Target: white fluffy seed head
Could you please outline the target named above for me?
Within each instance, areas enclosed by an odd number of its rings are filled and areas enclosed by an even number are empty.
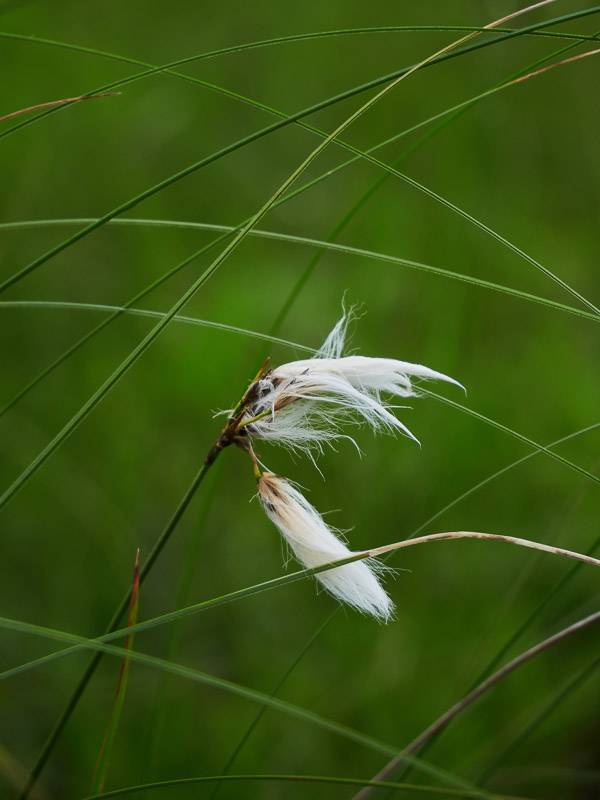
[[[352,553],[325,522],[313,506],[285,478],[266,472],[258,478],[258,495],[267,515],[280,531],[301,564],[308,568],[314,568],[330,562],[350,557]],[[385,621],[389,620],[393,612],[393,603],[382,587],[375,572],[377,565],[373,559],[359,561],[319,573],[316,578],[334,597],[364,613]]]
[[[443,380],[461,386],[458,382],[448,376],[422,365],[392,359],[357,356],[342,356],[349,321],[351,317],[351,311],[337,323],[314,358],[289,362],[269,371],[251,387],[247,394],[250,399],[242,424],[247,422],[246,433],[254,438],[273,440],[300,449],[321,448],[323,443],[340,438],[339,421],[362,420],[376,431],[398,431],[418,441],[404,424],[389,410],[393,408],[382,400],[382,393],[403,398],[418,396],[410,378]]]

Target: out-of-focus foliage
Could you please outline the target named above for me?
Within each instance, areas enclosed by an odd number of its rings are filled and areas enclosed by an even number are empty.
[[[264,342],[228,332],[174,322],[79,428],[2,511],[1,614],[88,636],[100,635],[129,584],[137,546],[144,560],[221,427],[212,414],[235,403],[265,356]],[[545,445],[598,422],[598,323],[470,285],[368,258],[329,252],[320,260],[278,332],[286,339],[316,348],[340,315],[341,299],[363,305],[351,345],[356,352],[419,362],[458,378],[469,394],[445,387],[446,396]],[[465,691],[568,571],[572,563],[498,544],[463,541],[407,550],[390,563],[404,569],[386,583],[398,609],[396,621],[383,627],[348,610],[338,614],[293,671],[280,696],[403,748]],[[482,101],[432,137],[399,167],[406,173],[495,230],[598,304],[598,61],[593,56],[521,83]],[[199,84],[158,73],[121,87],[119,96],[75,103],[1,138],[1,222],[98,217],[189,165],[271,123],[277,117]],[[346,530],[352,548],[376,546],[410,536],[435,513],[488,476],[530,452],[523,443],[455,409],[425,397],[399,413],[423,443],[356,433],[363,457],[346,441],[320,459],[319,468],[265,444],[259,453],[269,468],[299,482],[330,523]],[[0,28],[159,65],[237,44],[326,30],[407,25],[478,25],[517,8],[511,2],[266,4],[109,2],[0,4]],[[140,620],[280,575],[285,552],[257,502],[250,461],[233,447],[216,465],[140,592]],[[161,779],[219,773],[258,708],[250,703],[133,664],[106,789]],[[426,57],[462,34],[443,31],[366,33],[276,44],[187,63],[176,70],[289,114]],[[336,603],[303,581],[184,620],[173,643],[168,626],[136,636],[136,648],[269,692]],[[509,249],[412,186],[390,176],[336,239],[345,244],[453,270],[581,308],[579,302]],[[192,229],[106,225],[51,259],[2,294],[1,301],[32,300],[120,305],[218,235]],[[598,485],[543,455],[536,455],[427,523],[424,532],[465,529],[504,533],[587,551],[598,537]],[[254,213],[319,142],[314,134],[290,125],[222,158],[146,200],[123,217],[236,225]],[[468,711],[427,755],[435,764],[474,780],[594,656],[593,633],[582,633],[525,666]],[[151,328],[154,320],[125,314],[65,362],[0,419],[4,491]],[[496,84],[571,41],[531,35],[484,48],[412,75],[343,135],[363,150]],[[186,307],[187,315],[267,334],[316,248],[249,236]],[[594,679],[574,691],[504,764],[489,785],[494,790],[540,798],[593,797],[573,790],[574,773],[598,766]],[[81,95],[144,70],[135,64],[25,39],[0,38],[3,72],[0,116],[39,103]],[[233,771],[370,776],[382,766],[382,756],[269,710],[242,752]],[[106,315],[106,311],[0,307],[3,404]],[[31,766],[87,661],[82,654],[22,675],[3,685],[1,740],[25,769]],[[52,755],[41,782],[53,797],[82,797],[89,784],[116,689],[119,661],[106,657]],[[323,240],[381,173],[364,161],[342,171],[267,215],[260,229]],[[543,608],[512,650],[512,655],[592,611],[598,576],[586,566]],[[82,225],[1,230],[0,268],[5,279]],[[215,247],[140,302],[141,307],[166,312],[220,251]],[[3,669],[56,648],[41,639],[2,632]],[[560,454],[598,473],[598,430],[561,445]],[[225,785],[220,797],[305,797],[306,786]],[[313,115],[306,121],[329,133],[367,98],[364,93]],[[346,161],[348,154],[332,144],[297,185]],[[518,27],[580,9],[564,1],[515,21]],[[596,14],[549,30],[591,35],[600,25]],[[426,128],[377,153],[391,164]],[[314,786],[311,797],[348,797],[348,787]],[[302,356],[300,351],[274,345],[273,363]],[[33,114],[2,123],[0,132],[33,118]],[[560,782],[555,768],[569,770],[568,784]],[[188,797],[181,788],[161,797]]]

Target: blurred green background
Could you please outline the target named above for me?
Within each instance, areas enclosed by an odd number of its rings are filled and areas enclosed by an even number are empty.
[[[2,615],[90,637],[101,634],[131,580],[136,547],[144,560],[221,428],[212,414],[235,403],[269,350],[275,364],[304,356],[301,351],[222,330],[173,322],[101,404],[2,511]],[[404,570],[386,581],[398,614],[387,627],[345,609],[325,629],[293,671],[278,696],[402,748],[460,697],[532,614],[536,616],[509,652],[512,656],[594,610],[597,579],[592,567],[582,568],[540,609],[550,590],[571,571],[573,563],[496,543],[464,541],[410,549],[390,563]],[[351,343],[355,352],[423,363],[459,379],[468,389],[431,388],[544,445],[598,422],[598,335],[594,321],[456,281],[353,254],[325,252],[278,332],[284,339],[317,348],[340,315],[342,297],[362,307]],[[532,451],[524,443],[448,405],[423,397],[397,413],[423,443],[355,431],[363,459],[347,441],[318,460],[324,479],[309,461],[264,444],[259,451],[268,467],[299,482],[330,523],[347,530],[352,548],[377,546],[423,532],[465,529],[504,533],[587,552],[598,537],[598,485],[542,454],[497,478],[429,523],[429,518],[485,478]],[[400,166],[410,176],[485,223],[597,304],[598,298],[598,60],[591,56],[487,97],[437,133]],[[32,114],[3,122],[0,133],[28,121],[1,140],[1,222],[99,217],[160,181],[277,119],[267,112],[187,80],[155,74],[122,87],[119,95],[72,105],[38,119]],[[84,47],[155,65],[240,44],[335,29],[422,25],[482,25],[519,7],[510,2],[255,4],[109,3],[0,3],[1,31]],[[252,471],[241,451],[220,458],[140,592],[141,620],[281,575],[286,552],[255,500]],[[259,707],[245,700],[134,664],[106,788],[220,772]],[[177,70],[289,114],[425,58],[462,34],[430,30],[358,34],[276,44],[187,63]],[[268,693],[337,604],[307,580],[141,634],[135,647]],[[343,244],[440,267],[582,308],[566,291],[490,236],[410,185],[390,177],[337,237]],[[45,263],[4,292],[1,301],[64,301],[118,306],[216,237],[211,231],[107,224]],[[459,718],[427,755],[436,765],[474,781],[595,657],[597,639],[590,629],[548,651],[512,675]],[[124,217],[236,225],[256,212],[321,139],[292,124],[220,159],[141,203]],[[0,419],[4,491],[153,326],[153,319],[124,314],[35,387]],[[342,136],[362,150],[483,91],[571,42],[528,35],[475,51],[410,76]],[[488,786],[495,791],[539,798],[596,798],[599,738],[596,675],[578,685],[500,766]],[[188,316],[267,334],[317,248],[249,236],[185,308]],[[2,116],[33,105],[88,93],[143,70],[132,63],[22,38],[2,38]],[[233,772],[317,774],[369,778],[385,763],[385,757],[280,713],[268,710],[238,758]],[[14,796],[17,770],[30,768],[87,661],[81,653],[1,684],[1,796]],[[2,405],[106,315],[95,310],[2,306]],[[82,798],[88,788],[116,690],[119,662],[106,657],[51,757],[41,781],[50,798]],[[259,229],[324,240],[381,173],[373,164],[359,161],[270,213]],[[6,279],[82,226],[1,229],[1,278]],[[238,783],[221,787],[219,797],[351,797],[349,787]],[[166,312],[216,256],[218,247],[192,262],[138,305]],[[3,670],[57,649],[56,642],[2,631]],[[598,474],[598,429],[560,446],[561,455]],[[366,100],[372,90],[310,116],[308,122],[329,133]],[[519,27],[586,8],[585,4],[558,2],[514,22]],[[345,162],[349,154],[332,144],[297,184]],[[591,35],[600,27],[597,13],[548,30]],[[378,152],[390,164],[429,126]],[[155,797],[209,797],[210,787],[157,791]]]

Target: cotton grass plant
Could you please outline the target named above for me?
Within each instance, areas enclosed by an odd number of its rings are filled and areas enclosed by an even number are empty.
[[[148,42],[143,56],[134,9],[107,10],[91,30],[85,9],[57,10],[60,37],[34,4],[3,13],[5,52],[13,61],[0,138],[6,158],[2,304],[7,352],[2,424],[8,457],[2,493],[5,719],[0,772],[8,796],[83,797],[108,726],[112,743],[105,789],[150,786],[146,795],[321,796],[381,795],[565,797],[576,790],[589,766],[596,653],[591,627],[596,624],[597,382],[591,367],[598,309],[592,278],[594,189],[589,97],[596,80],[595,9],[536,3],[529,16],[482,27],[480,6],[453,7],[448,30],[430,30],[429,8],[385,11],[385,26],[363,5],[328,8],[348,32],[324,32],[314,10],[271,9],[268,20],[248,19],[239,45],[221,9],[186,9],[184,20],[152,4],[145,8]],[[344,289],[367,308],[356,355],[344,350],[345,318],[317,352]],[[126,628],[133,558],[141,546],[140,623]],[[210,410],[240,396],[205,462],[202,455],[216,434]],[[261,504],[301,565],[284,569]],[[502,548],[494,539],[577,559],[575,566],[520,548]],[[131,667],[127,693],[116,687],[121,659]],[[114,696],[123,709],[116,731],[109,726]],[[489,541],[447,547],[437,541],[468,537]],[[394,580],[377,565],[391,557],[400,571]],[[246,382],[264,360],[263,345],[273,357],[249,387]],[[447,372],[469,387],[468,398],[458,392]],[[111,93],[84,105],[61,101]],[[95,653],[83,675],[83,649]],[[38,117],[28,109],[57,102]],[[111,46],[118,28],[128,43]],[[368,428],[398,436],[369,437]],[[313,577],[329,594],[310,590]],[[285,74],[285,95],[273,78]],[[122,647],[135,631],[135,650]]]

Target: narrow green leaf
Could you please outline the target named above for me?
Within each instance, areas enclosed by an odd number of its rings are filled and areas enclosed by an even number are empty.
[[[488,764],[482,772],[478,782],[483,784],[487,783],[512,754],[517,751],[544,721],[563,703],[588,680],[594,675],[600,666],[600,659],[596,658],[582,670],[578,671],[567,683],[536,715],[501,751],[494,756],[492,762]]]
[[[307,577],[367,558],[372,558],[422,544],[452,539],[471,538],[493,540],[539,550],[544,552],[577,560],[581,562],[600,567],[600,560],[588,555],[511,536],[478,532],[457,531],[433,534],[405,540],[355,553],[350,556],[310,569],[305,569],[211,599],[128,627],[110,632],[90,641],[105,643],[124,636],[161,625],[218,606]],[[77,646],[43,656],[35,660],[0,673],[0,680],[8,678],[61,657],[72,654],[82,648]],[[15,620],[3,620],[10,623]]]
[[[129,633],[125,640],[124,649],[126,653],[122,660],[116,696],[108,726],[95,769],[89,791],[90,794],[102,792],[106,779],[113,745],[119,723],[125,696],[130,666],[130,653],[133,647],[134,633]],[[139,609],[139,549],[138,547],[135,564],[130,606],[128,617],[128,627],[135,625],[137,621]]]
[[[356,786],[372,786],[376,788],[390,788],[435,796],[465,798],[498,797],[494,795],[484,795],[476,789],[470,790],[452,789],[421,784],[396,783],[389,781],[373,781],[360,779],[325,776],[293,775],[280,775],[264,774],[262,775],[227,775],[177,779],[123,788],[100,794],[89,795],[83,800],[98,800],[116,797],[148,790],[215,782],[217,781],[238,782],[242,781],[311,783]]]
[[[572,19],[598,13],[600,5],[591,9],[564,16],[516,30],[461,49],[457,47],[460,42],[448,46],[434,56],[419,63],[361,85],[289,116],[283,115],[282,119],[190,165],[121,204],[88,226],[49,250],[24,267],[0,284],[0,293],[65,249],[70,246],[115,217],[136,206],[141,202],[218,159],[270,133],[342,100],[378,86],[389,84],[383,91],[389,90],[396,82],[417,69],[426,67],[488,45],[523,35],[528,32],[551,26]],[[118,87],[151,73],[164,71],[170,65],[164,65],[127,79],[104,86],[94,91],[94,94]],[[345,122],[330,136],[325,139],[325,146],[335,139],[347,127]],[[380,95],[366,102],[362,108],[367,109]],[[348,125],[363,111],[360,111],[349,117]],[[354,152],[361,153],[348,145],[343,145]],[[313,153],[318,153],[324,147],[319,147]],[[226,92],[232,96],[236,93]]]
[[[0,627],[11,630],[66,642],[88,649],[96,650],[120,657],[128,655],[132,660],[211,687],[220,689],[245,699],[263,704],[372,750],[391,757],[398,756],[400,749],[389,744],[297,705],[270,696],[257,690],[197,670],[136,651],[127,652],[124,648],[111,644],[16,620],[0,618]],[[407,761],[424,774],[431,775],[446,784],[473,791],[476,787],[461,778],[412,756],[407,756]],[[481,796],[491,798],[491,794],[481,790]]]
[[[252,236],[297,244],[393,264],[430,273],[485,289],[495,291],[594,321],[600,323],[600,315],[526,292],[465,274],[395,256],[325,240],[258,229],[248,232]],[[168,227],[220,231],[228,235],[235,233],[240,228],[216,224],[128,218],[112,220],[109,224],[122,226],[135,225],[154,227]],[[22,301],[0,301],[0,307],[41,306],[45,304],[65,308],[69,307],[94,308],[101,310],[109,310],[119,314],[125,312],[161,316],[161,312],[150,312],[132,309],[128,305],[120,307],[103,305],[20,300]],[[47,220],[24,222],[0,223],[0,229],[32,228],[53,225],[88,224],[93,221],[88,218],[65,220]],[[270,334],[256,334],[252,332],[244,331],[250,335],[267,340],[282,343],[280,339]],[[208,325],[227,328],[216,323],[203,323]],[[230,326],[229,330],[243,331]]]

